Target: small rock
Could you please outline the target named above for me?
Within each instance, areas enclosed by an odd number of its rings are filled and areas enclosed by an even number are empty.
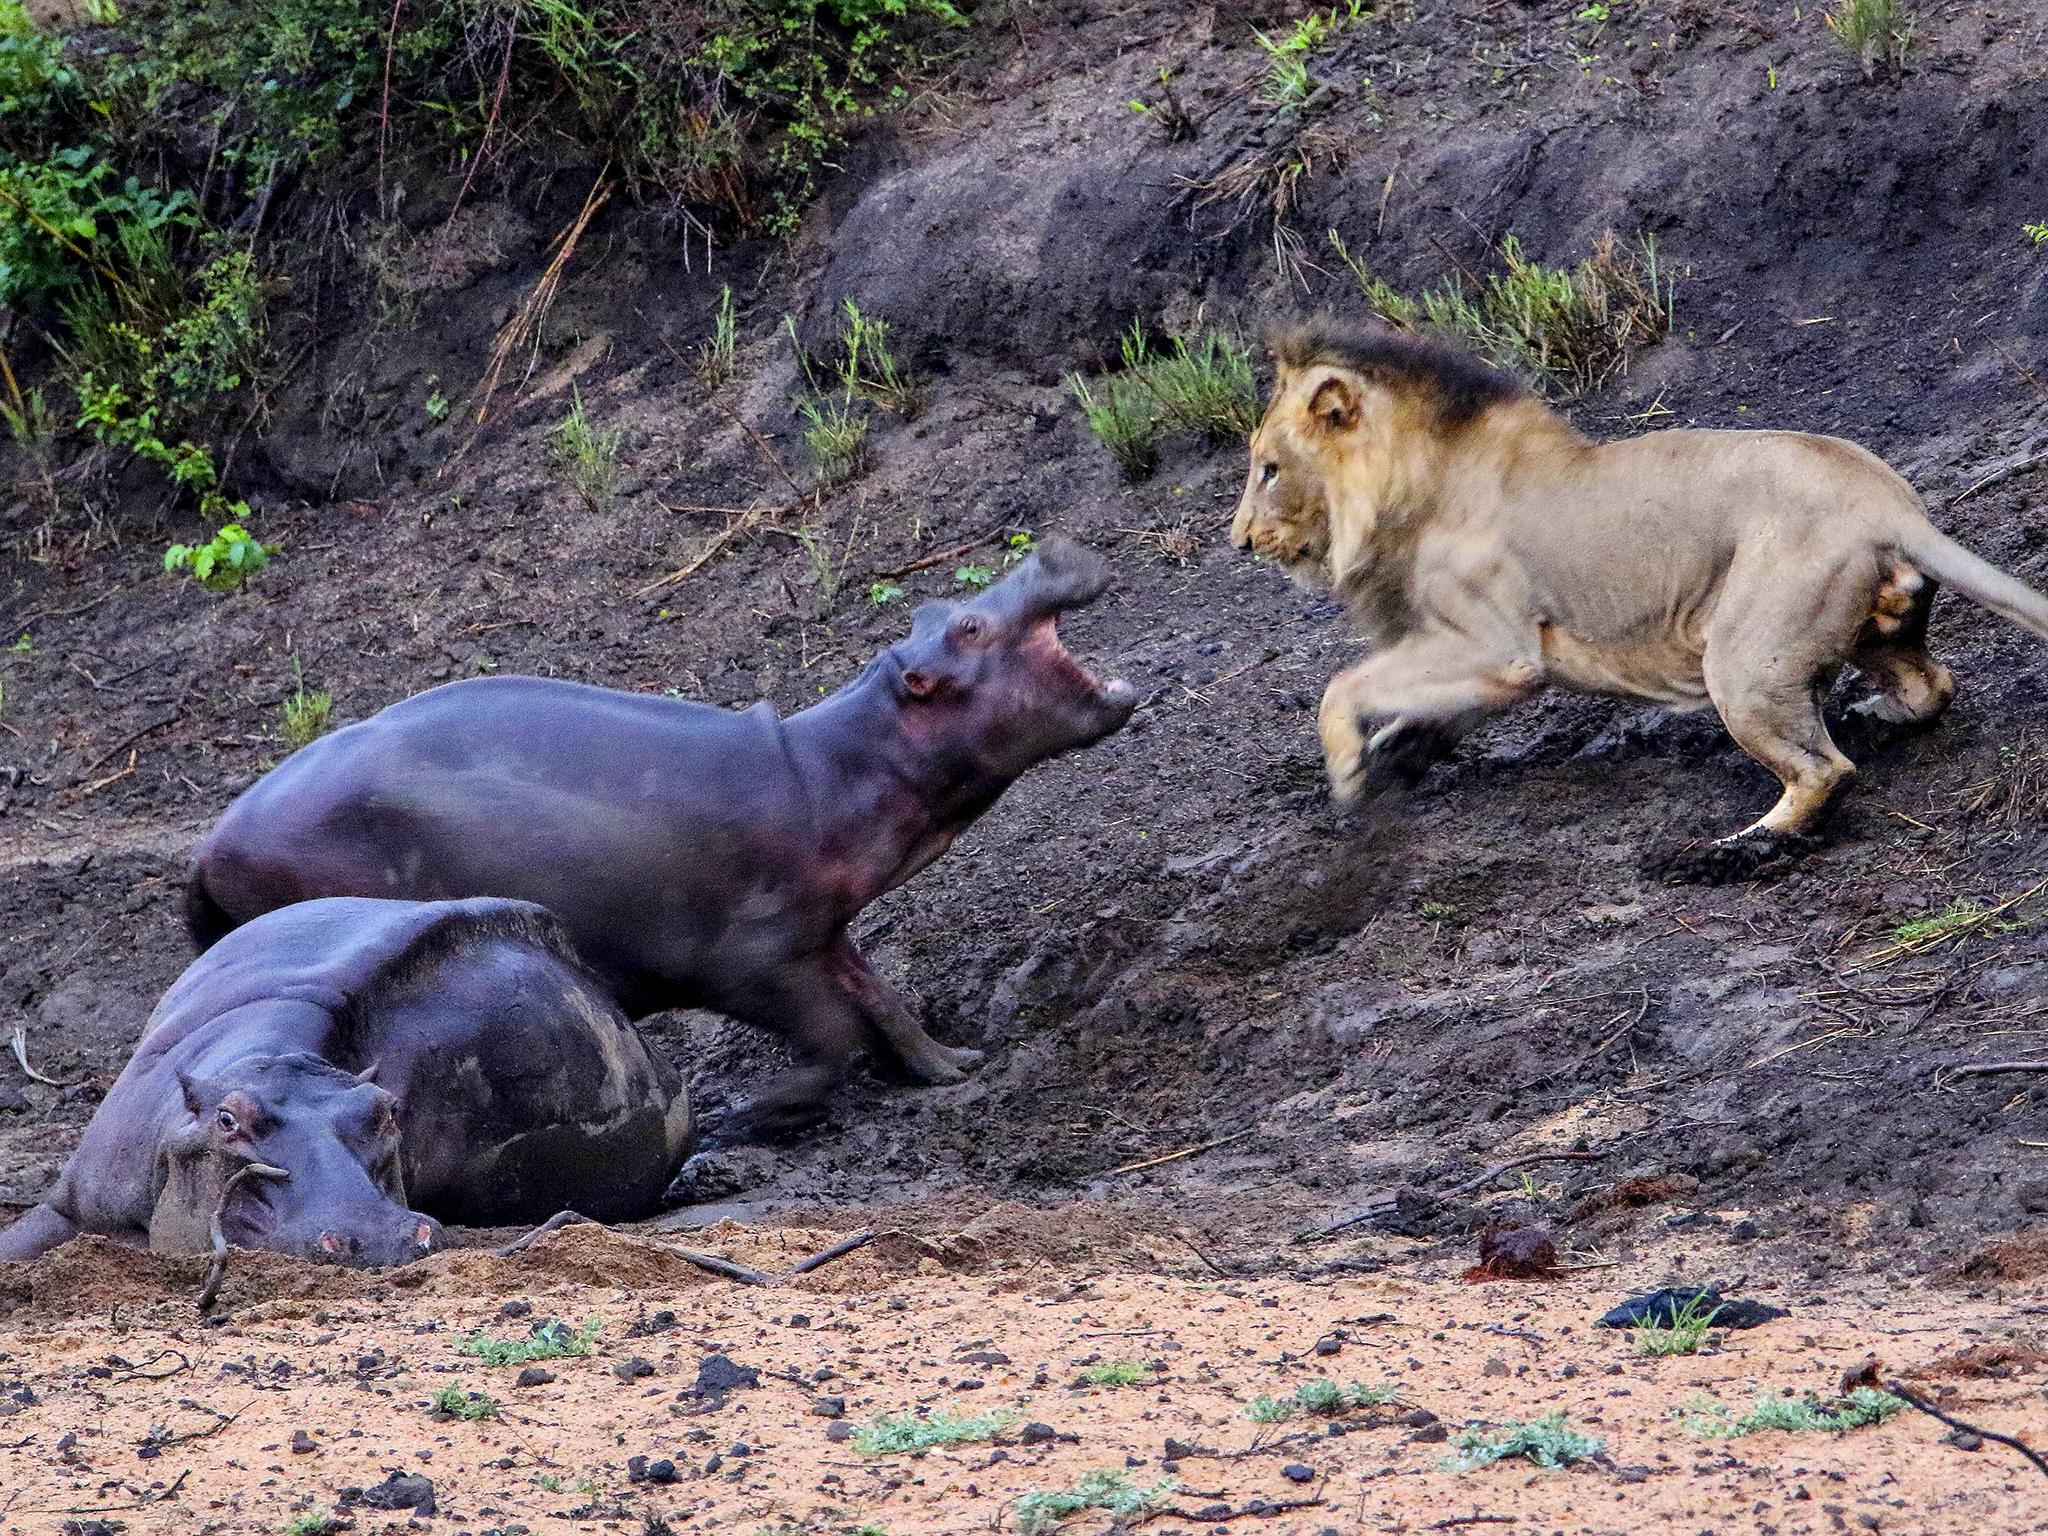
[[[289,1449],[294,1454],[308,1454],[317,1451],[318,1446],[304,1429],[296,1429],[292,1432]]]
[[[421,1474],[403,1474],[392,1472],[382,1483],[361,1491],[356,1501],[371,1508],[394,1511],[409,1510],[418,1515],[433,1516],[437,1509],[433,1483]]]
[[[714,1474],[724,1466],[724,1459],[721,1455],[714,1453],[706,1462],[703,1469],[705,1475]]]
[[[1163,1454],[1168,1459],[1178,1461],[1201,1455],[1200,1447],[1168,1436],[1163,1441]]]
[[[1020,1443],[1027,1446],[1048,1443],[1057,1438],[1057,1432],[1049,1425],[1036,1421],[1024,1424],[1017,1435]]]
[[[1984,1444],[1983,1436],[1974,1432],[1958,1429],[1945,1436],[1947,1443],[1963,1451],[1973,1452],[1981,1450]]]
[[[1510,1368],[1499,1357],[1488,1357],[1484,1362],[1481,1369],[1482,1376],[1490,1378],[1497,1377],[1505,1377],[1511,1375]]]
[[[838,1443],[849,1441],[854,1437],[855,1431],[853,1426],[841,1420],[830,1424],[826,1431],[826,1439],[831,1442]]]
[[[1214,1524],[1229,1519],[1232,1513],[1231,1506],[1225,1503],[1217,1503],[1200,1507],[1193,1512],[1191,1518],[1199,1522]]]
[[[504,1302],[499,1309],[499,1316],[506,1318],[522,1318],[531,1314],[532,1306],[530,1302],[520,1299],[515,1299]]]
[[[515,1388],[528,1388],[542,1386],[552,1383],[558,1379],[555,1373],[539,1365],[529,1365],[522,1368],[515,1379]]]
[[[1313,1353],[1320,1357],[1334,1356],[1340,1352],[1342,1346],[1338,1339],[1331,1337],[1325,1337],[1317,1340],[1313,1348]]]
[[[674,1462],[666,1457],[649,1462],[646,1471],[647,1481],[657,1484],[673,1484],[677,1479],[677,1470]]]
[[[656,1370],[652,1363],[643,1357],[635,1356],[628,1360],[615,1363],[612,1368],[615,1375],[623,1381],[629,1382],[654,1375]]]
[[[1397,1422],[1409,1428],[1423,1428],[1438,1422],[1438,1416],[1426,1408],[1417,1407],[1409,1410],[1398,1417]]]
[[[1290,1463],[1282,1466],[1281,1475],[1295,1484],[1305,1484],[1314,1480],[1316,1474],[1311,1467],[1300,1463]]]
[[[1648,1466],[1633,1465],[1618,1468],[1615,1475],[1618,1481],[1625,1484],[1640,1484],[1646,1482],[1650,1474]]]
[[[980,1378],[964,1378],[956,1384],[955,1391],[969,1391],[981,1389],[987,1384]]]
[[[753,1453],[750,1444],[746,1442],[735,1442],[726,1454],[736,1457],[747,1457]]]
[[[701,1361],[694,1389],[700,1397],[721,1398],[732,1390],[758,1387],[760,1377],[755,1369],[738,1365],[723,1354],[713,1354]]]
[[[627,1459],[627,1468],[630,1483],[642,1483],[646,1481],[649,1458],[644,1455],[634,1455]]]
[[[811,1410],[812,1415],[829,1419],[841,1419],[845,1412],[845,1398],[837,1396],[820,1396],[813,1399]]]
[[[1442,1423],[1434,1423],[1417,1430],[1407,1437],[1408,1443],[1429,1444],[1443,1443],[1448,1440],[1448,1430]]]

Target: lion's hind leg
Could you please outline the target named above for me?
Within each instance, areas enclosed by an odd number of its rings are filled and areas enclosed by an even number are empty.
[[[1948,707],[1956,690],[1952,674],[1927,653],[1925,641],[1931,603],[1937,584],[1903,562],[1894,562],[1880,587],[1850,657],[1850,663],[1877,686],[1879,692],[1850,706],[1854,713],[1892,724],[1916,724],[1934,720]]]

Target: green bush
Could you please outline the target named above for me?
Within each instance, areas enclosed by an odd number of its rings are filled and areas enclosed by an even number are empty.
[[[223,593],[234,590],[267,566],[272,549],[255,540],[238,524],[231,523],[224,526],[204,545],[173,544],[165,553],[163,565],[166,572],[185,570],[206,590]]]

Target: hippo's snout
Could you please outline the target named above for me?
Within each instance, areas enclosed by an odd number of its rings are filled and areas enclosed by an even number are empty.
[[[413,1262],[442,1246],[444,1231],[437,1221],[413,1212],[399,1212],[395,1224],[388,1213],[380,1213],[383,1219],[372,1222],[338,1221],[317,1233],[314,1257],[328,1262],[361,1267],[388,1267]]]

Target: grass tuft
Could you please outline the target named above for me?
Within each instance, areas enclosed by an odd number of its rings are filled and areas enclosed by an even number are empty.
[[[1901,0],[1839,0],[1823,14],[1825,23],[1841,44],[1856,56],[1866,78],[1874,78],[1880,71],[1903,72],[1916,23]]]
[[[1470,1471],[1505,1460],[1521,1458],[1547,1469],[1563,1468],[1603,1453],[1604,1441],[1570,1429],[1563,1411],[1556,1411],[1530,1421],[1505,1423],[1493,1432],[1465,1430],[1452,1438],[1456,1454],[1443,1461],[1448,1470]]]
[[[1881,1423],[1908,1406],[1901,1398],[1875,1388],[1857,1387],[1844,1397],[1824,1400],[1814,1394],[1796,1398],[1766,1394],[1759,1395],[1749,1411],[1738,1416],[1726,1406],[1707,1398],[1696,1399],[1682,1414],[1688,1431],[1705,1438],[1734,1438],[1763,1430],[1839,1433]]]
[[[593,512],[605,510],[616,496],[620,477],[620,452],[623,428],[600,431],[592,425],[579,391],[574,391],[571,411],[548,435],[549,458],[566,485],[576,492]]]
[[[1366,0],[1346,0],[1326,11],[1312,11],[1285,29],[1269,33],[1254,29],[1253,39],[1266,57],[1266,75],[1259,94],[1266,103],[1278,108],[1299,110],[1314,96],[1316,87],[1308,66],[1311,58],[1349,25],[1361,19],[1368,10]]]
[[[864,316],[853,299],[844,300],[845,323],[840,340],[845,352],[837,368],[844,393],[849,399],[857,396],[905,420],[914,420],[925,404],[925,389],[904,371],[887,343],[887,323]]]
[[[730,283],[723,286],[720,301],[714,312],[712,333],[701,352],[698,368],[699,379],[707,389],[715,392],[729,382],[736,370],[737,340],[736,312]]]
[[[1635,352],[1666,337],[1672,321],[1675,279],[1662,270],[1656,241],[1647,235],[1626,246],[1611,231],[1599,236],[1589,257],[1570,268],[1547,267],[1528,258],[1516,236],[1505,237],[1497,250],[1504,270],[1481,278],[1462,272],[1411,299],[1371,273],[1333,229],[1327,237],[1378,315],[1400,328],[1432,330],[1503,365],[1520,369],[1570,394],[1593,389],[1624,372]]]
[[[1008,1428],[1016,1416],[1004,1411],[964,1417],[938,1412],[922,1417],[912,1414],[879,1417],[855,1433],[851,1444],[862,1455],[877,1456],[915,1453],[946,1445],[986,1440]]]
[[[820,481],[833,486],[852,478],[866,462],[868,419],[846,402],[812,394],[798,401],[798,410],[804,421],[803,441]]]
[[[1142,1514],[1156,1507],[1179,1486],[1174,1478],[1148,1486],[1137,1485],[1123,1472],[1096,1468],[1085,1473],[1067,1489],[1058,1491],[1033,1490],[1020,1496],[1012,1507],[1019,1536],[1043,1536],[1070,1515],[1096,1508],[1117,1517]]]
[[[325,733],[329,725],[333,702],[332,695],[324,691],[308,691],[301,676],[294,694],[284,700],[282,707],[283,735],[289,749],[296,750],[309,744]]]
[[[1175,429],[1220,442],[1247,435],[1258,425],[1258,394],[1249,349],[1232,337],[1211,330],[1196,337],[1172,336],[1166,351],[1157,353],[1137,321],[1120,341],[1121,369],[1093,381],[1071,373],[1066,381],[1094,435],[1107,447],[1128,481],[1142,481],[1156,468],[1159,443]]]
[[[1284,1422],[1300,1411],[1328,1417],[1356,1409],[1380,1406],[1395,1400],[1398,1388],[1390,1385],[1353,1382],[1341,1384],[1327,1378],[1319,1378],[1298,1386],[1291,1396],[1280,1398],[1264,1395],[1257,1397],[1247,1406],[1246,1415],[1256,1423],[1269,1424]]]
[[[480,1332],[471,1333],[458,1344],[458,1352],[478,1358],[488,1365],[522,1365],[548,1359],[587,1355],[602,1325],[594,1319],[575,1329],[556,1319],[536,1323],[526,1338],[492,1339]]]
[[[1155,401],[1137,381],[1119,374],[1106,375],[1092,386],[1080,373],[1070,373],[1066,381],[1092,433],[1109,451],[1127,481],[1135,483],[1148,478],[1156,467],[1160,434]]]
[[[1635,1336],[1635,1351],[1638,1356],[1649,1358],[1696,1354],[1705,1343],[1713,1321],[1723,1308],[1718,1301],[1710,1303],[1703,1293],[1690,1299],[1677,1311],[1669,1327],[1650,1326],[1637,1329]]]

